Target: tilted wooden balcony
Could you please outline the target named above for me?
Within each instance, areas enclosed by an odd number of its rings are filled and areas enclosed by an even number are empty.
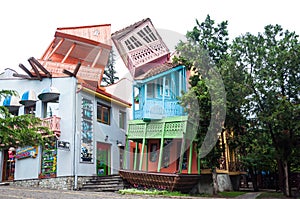
[[[54,116],[46,118],[43,118],[42,121],[42,126],[50,128],[48,129],[52,131],[53,131],[55,137],[56,136],[58,139],[60,136],[61,131],[60,128],[60,122],[61,118],[54,115]],[[42,135],[46,137],[48,136],[46,135]]]

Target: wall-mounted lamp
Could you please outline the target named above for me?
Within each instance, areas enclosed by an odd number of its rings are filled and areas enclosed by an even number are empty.
[[[123,146],[122,142],[118,140],[116,140],[116,143],[118,147],[119,147]]]
[[[104,142],[108,141],[108,136],[107,134],[104,140],[106,141]]]

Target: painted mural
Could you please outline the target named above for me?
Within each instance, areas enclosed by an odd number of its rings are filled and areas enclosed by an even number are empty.
[[[93,113],[93,104],[91,100],[84,98],[82,98],[82,109],[81,134],[81,154],[80,161],[83,162],[89,163],[93,163],[93,123],[92,119]]]

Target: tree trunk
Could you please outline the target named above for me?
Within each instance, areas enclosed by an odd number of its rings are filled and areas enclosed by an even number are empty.
[[[253,189],[255,192],[259,191],[259,189],[257,183],[257,175],[258,174],[254,173],[254,171],[252,167],[249,168],[249,173],[251,177],[253,188]]]
[[[213,195],[217,195],[218,190],[217,175],[216,168],[214,168],[212,169],[212,173],[213,187]]]
[[[290,197],[291,196],[289,182],[289,169],[288,165],[287,160],[285,160],[283,161],[284,177],[284,192],[287,197]]]

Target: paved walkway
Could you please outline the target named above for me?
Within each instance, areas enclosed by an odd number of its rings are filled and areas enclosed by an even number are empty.
[[[14,199],[18,198],[19,199],[75,199],[73,198],[80,199],[133,199],[131,198],[138,199],[159,199],[157,198],[165,199],[169,198],[176,199],[180,199],[178,198],[185,199],[224,199],[226,198],[203,197],[199,197],[187,196],[189,197],[181,196],[174,196],[168,197],[160,196],[138,195],[131,195],[127,194],[123,195],[117,193],[107,192],[89,192],[81,191],[59,190],[54,190],[34,188],[30,188],[10,186],[0,186],[0,199]],[[250,192],[235,198],[239,199],[255,199],[262,192]]]
[[[237,199],[254,199],[262,193],[260,192],[251,192],[235,197]]]

